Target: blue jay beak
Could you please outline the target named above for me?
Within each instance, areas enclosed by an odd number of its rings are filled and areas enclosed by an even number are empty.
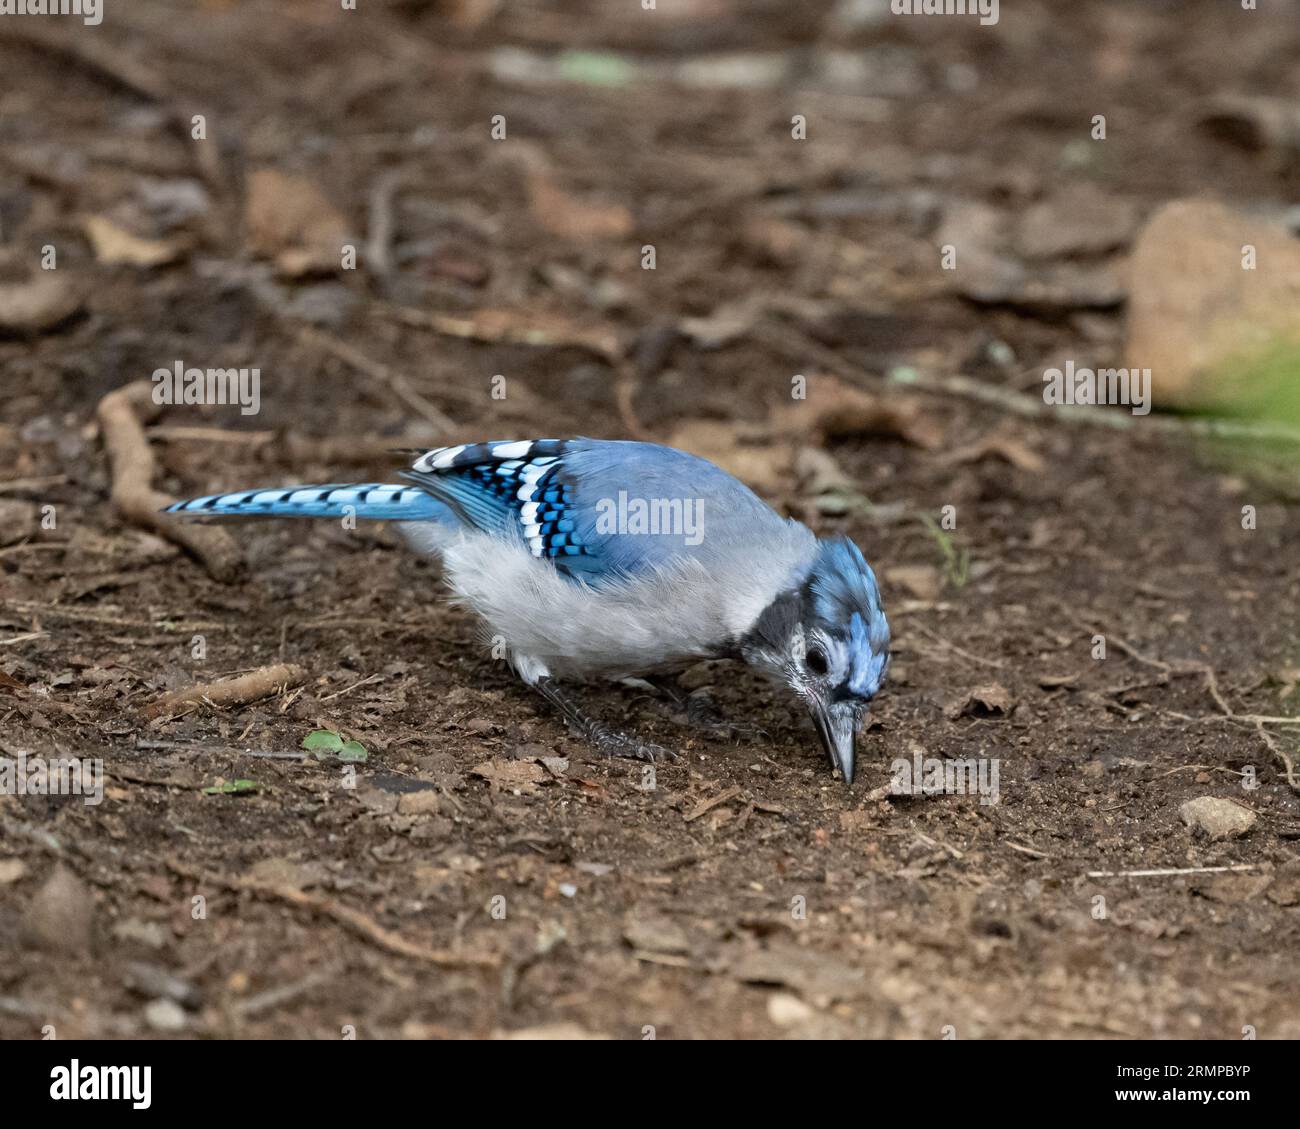
[[[838,768],[846,784],[851,784],[854,777],[856,735],[859,717],[857,712],[841,703],[830,704],[815,698],[809,698],[808,704],[822,744],[834,767]]]

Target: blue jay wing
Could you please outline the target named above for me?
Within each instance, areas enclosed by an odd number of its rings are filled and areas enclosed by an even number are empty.
[[[535,440],[531,441],[498,441],[435,449],[422,455],[402,477],[415,483],[451,509],[467,525],[497,536],[525,535],[536,556],[563,555],[564,540],[551,525],[560,519],[562,507],[567,504],[572,487],[559,485],[557,478],[566,441]],[[560,553],[548,553],[548,549],[559,549]]]
[[[421,456],[403,476],[422,487],[471,526],[498,536],[521,535],[534,556],[551,560],[562,574],[598,587],[693,556],[707,565],[716,557],[761,539],[764,532],[787,524],[738,480],[706,461],[670,448],[648,443],[575,439],[490,442],[436,449]]]

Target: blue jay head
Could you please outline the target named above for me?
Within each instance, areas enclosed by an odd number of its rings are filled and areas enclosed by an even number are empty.
[[[839,537],[820,541],[812,568],[799,591],[779,598],[765,610],[742,646],[742,655],[750,663],[789,685],[808,707],[825,751],[848,783],[853,780],[855,740],[869,704],[883,685],[888,667],[890,634],[875,576],[855,544]]]

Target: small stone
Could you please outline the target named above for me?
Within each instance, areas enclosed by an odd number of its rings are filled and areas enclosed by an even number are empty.
[[[561,1022],[532,1027],[497,1032],[493,1037],[498,1039],[522,1041],[581,1041],[610,1039],[609,1035],[590,1031],[573,1022]]]
[[[36,504],[15,499],[0,499],[0,546],[15,544],[33,535],[37,531],[39,511]]]
[[[141,961],[133,961],[128,965],[125,983],[127,987],[143,996],[170,1001],[190,1007],[197,1007],[201,1002],[201,993],[194,985],[160,966]]]
[[[113,926],[112,935],[118,941],[137,944],[155,950],[163,948],[168,941],[169,931],[159,923],[146,921],[133,917],[119,921]]]
[[[1066,187],[1059,194],[1030,206],[1018,222],[1017,247],[1021,254],[1030,259],[1048,259],[1061,256],[1101,254],[1127,245],[1133,237],[1139,218],[1138,207],[1133,203],[1085,183]]]
[[[623,933],[625,941],[635,949],[664,954],[685,954],[690,952],[691,946],[686,934],[678,924],[661,916],[631,916],[625,924]]]
[[[258,861],[249,869],[249,877],[259,883],[299,890],[320,884],[323,877],[320,867],[309,864],[302,864],[283,857],[270,857]]]
[[[85,954],[91,950],[95,909],[94,897],[90,889],[72,872],[60,865],[53,872],[33,898],[23,918],[22,933],[25,940],[34,947],[70,954]]]
[[[156,1031],[173,1033],[183,1030],[187,1023],[187,1018],[182,1008],[172,1000],[161,998],[150,1002],[144,1009],[144,1017],[147,1024]]]
[[[440,809],[440,798],[436,789],[422,789],[401,795],[398,801],[397,812],[404,815],[423,815],[436,814]]]
[[[1188,801],[1180,807],[1180,816],[1195,834],[1205,835],[1212,841],[1238,837],[1247,833],[1256,821],[1256,816],[1252,811],[1233,801],[1216,797],[1205,796]]]
[[[1277,905],[1287,907],[1300,905],[1300,870],[1290,870],[1284,869],[1274,877],[1266,895],[1269,901]]]
[[[768,996],[767,1008],[769,1018],[776,1026],[789,1027],[808,1022],[816,1014],[812,1007],[792,994],[778,992]]]
[[[1128,313],[1128,337],[1122,356],[1136,358],[1151,371],[1156,406],[1221,407],[1271,391],[1267,384],[1255,389],[1251,375],[1258,359],[1279,348],[1291,357],[1300,346],[1300,305],[1296,280],[1300,278],[1300,246],[1285,228],[1209,201],[1189,200],[1167,203],[1151,219],[1136,242],[1128,268],[1133,284]],[[1252,248],[1259,265],[1258,270],[1242,269],[1246,246]]]
[[[598,877],[606,875],[610,873],[615,869],[612,864],[591,862],[579,862],[575,864],[575,868],[583,873]]]

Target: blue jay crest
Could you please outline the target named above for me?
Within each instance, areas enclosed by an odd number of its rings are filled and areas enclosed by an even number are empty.
[[[836,692],[842,697],[869,700],[880,690],[887,664],[890,634],[875,576],[857,546],[845,537],[820,541],[818,555],[808,579],[808,627],[827,637],[834,658],[842,676]]]

